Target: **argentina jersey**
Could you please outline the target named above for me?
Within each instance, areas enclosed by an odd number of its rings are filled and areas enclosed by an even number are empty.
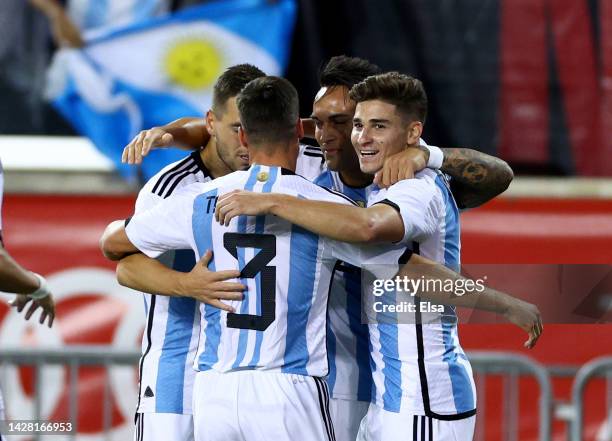
[[[334,269],[334,275],[329,297],[327,337],[329,364],[329,374],[327,380],[330,390],[331,397],[348,400],[371,401],[372,379],[370,361],[369,338],[368,326],[362,323],[361,292],[361,270],[357,267],[344,262],[339,262]],[[351,198],[361,206],[366,206],[372,189],[376,188],[373,184],[360,188],[352,187],[344,184],[338,172],[327,170],[320,175],[314,182],[318,185],[335,190]]]
[[[209,249],[213,250],[213,259],[208,268],[214,271],[236,269],[241,270],[241,282],[247,286],[243,300],[227,302],[236,310],[232,314],[202,303],[200,311],[203,318],[195,367],[201,371],[229,372],[247,369],[271,371],[320,377],[327,375],[326,327],[327,297],[333,269],[338,259],[360,265],[361,247],[327,240],[274,216],[240,216],[233,219],[228,226],[220,225],[214,218],[215,203],[219,195],[238,189],[244,189],[255,192],[277,192],[310,199],[348,204],[353,202],[344,196],[318,186],[286,169],[254,165],[247,171],[233,173],[205,184],[195,184],[184,189],[146,213],[134,216],[126,228],[127,237],[140,250],[153,258],[169,249],[178,249],[190,245],[200,257]]]
[[[137,412],[148,412],[186,414],[192,414],[192,392],[195,373],[192,368],[197,346],[200,323],[199,311],[195,299],[144,294],[144,303],[146,318],[146,326],[142,341],[142,356],[140,362],[140,380]],[[141,190],[137,198],[135,213],[141,213],[155,206],[179,189],[195,182],[206,182],[211,180],[210,174],[201,159],[200,152],[196,151],[184,159],[167,166],[149,180]],[[158,258],[167,266],[179,271],[190,271],[196,263],[193,251],[189,249],[169,251]]]
[[[445,306],[444,313],[415,311],[414,324],[399,324],[380,321],[370,325],[370,337],[373,363],[374,395],[373,400],[378,406],[393,412],[407,411],[413,414],[448,420],[470,417],[476,413],[476,395],[471,366],[459,342],[457,328],[457,316],[453,307]],[[416,174],[415,179],[402,181],[385,190],[373,190],[367,205],[386,203],[397,209],[401,214],[405,230],[405,238],[395,247],[395,255],[387,254],[386,259],[368,263],[390,263],[392,258],[400,260],[403,249],[409,247],[423,256],[457,270],[460,264],[460,236],[459,213],[445,177],[441,173],[426,169]]]
[[[300,144],[296,165],[295,173],[311,181],[316,179],[326,170],[326,166],[323,153],[319,147],[304,144]]]

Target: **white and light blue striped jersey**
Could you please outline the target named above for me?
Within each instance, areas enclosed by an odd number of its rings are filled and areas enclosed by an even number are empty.
[[[220,225],[214,218],[216,200],[220,195],[238,189],[260,192],[277,192],[304,198],[349,204],[353,202],[344,196],[316,185],[290,171],[276,167],[254,165],[247,171],[234,173],[204,184],[194,184],[173,195],[149,211],[133,217],[125,229],[130,241],[145,254],[155,257],[170,249],[179,249],[189,246],[201,257],[208,249],[213,250],[213,259],[208,267],[212,270],[240,269],[242,282],[248,287],[243,300],[228,302],[237,312],[229,313],[205,304],[201,305],[202,324],[196,364],[197,369],[224,372],[245,369],[256,369],[322,377],[328,374],[326,343],[326,315],[328,291],[334,266],[339,258],[358,265],[362,258],[362,248],[325,239],[274,216],[242,216],[232,219],[229,226]]]
[[[153,412],[187,414],[192,414],[192,388],[195,376],[193,366],[196,354],[201,319],[196,301],[192,299],[144,294],[146,326],[142,341],[142,357],[140,363],[140,382],[137,412]],[[167,166],[149,180],[141,190],[137,198],[135,213],[140,213],[146,211],[159,203],[179,189],[191,184],[207,182],[212,179],[209,172],[201,158],[200,152],[196,151],[185,158]],[[322,152],[316,147],[301,145],[297,161],[297,169],[311,178],[320,174],[322,167]],[[166,265],[180,271],[190,271],[196,263],[194,254],[191,249],[166,252],[160,259]]]
[[[361,300],[362,290],[361,269],[355,266],[342,262],[336,266],[329,300],[327,339],[329,363],[329,374],[327,380],[332,398],[363,401],[371,401],[372,381],[370,358],[368,325],[362,323],[362,304]],[[361,206],[366,206],[371,192],[376,186],[372,184],[361,188],[352,187],[344,184],[338,172],[327,170],[316,179],[314,183],[339,192],[351,198]]]
[[[297,160],[295,174],[302,176],[310,181],[313,181],[319,177],[326,169],[326,165],[323,153],[319,147],[303,144],[299,144],[299,152]]]
[[[169,12],[171,3],[170,0],[69,0],[67,3],[67,11],[68,15],[74,24],[82,31],[98,30],[103,28],[122,26],[142,21],[146,19],[163,15]]]
[[[384,409],[395,412],[406,410],[411,413],[446,419],[461,419],[475,414],[476,396],[471,366],[459,343],[457,328],[457,318],[454,308],[446,306],[444,313],[415,313],[415,324],[395,324],[388,321],[370,325],[370,337],[374,367],[374,402]],[[405,236],[399,245],[411,247],[421,255],[457,270],[460,264],[460,230],[458,210],[445,178],[441,173],[426,169],[416,174],[415,179],[401,181],[386,190],[373,191],[368,202],[369,206],[378,203],[387,203],[400,211],[405,228]],[[391,263],[391,259],[399,259],[402,251],[395,246],[396,251],[369,263]]]
[[[146,326],[142,341],[142,356],[140,362],[140,380],[137,412],[149,412],[187,414],[192,414],[192,391],[195,378],[193,367],[199,334],[200,320],[199,309],[194,299],[145,294],[144,298],[146,318]],[[196,182],[206,182],[212,179],[200,156],[200,152],[194,152],[185,158],[167,166],[149,180],[141,190],[136,201],[135,214],[144,212],[155,206],[179,189]],[[167,266],[180,271],[190,271],[196,263],[194,252],[190,249],[168,251],[158,259]]]

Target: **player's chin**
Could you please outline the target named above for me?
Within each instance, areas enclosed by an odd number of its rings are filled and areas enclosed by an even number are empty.
[[[382,164],[380,164],[368,161],[364,161],[360,160],[360,168],[363,173],[373,175],[377,173],[378,171],[382,169]]]
[[[329,170],[334,171],[339,171],[340,169],[340,162],[338,158],[336,157],[326,157],[326,165]]]

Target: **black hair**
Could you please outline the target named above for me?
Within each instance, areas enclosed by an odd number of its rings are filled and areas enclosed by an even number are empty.
[[[319,75],[320,87],[346,86],[349,90],[356,84],[362,81],[369,76],[376,75],[382,72],[380,67],[364,59],[355,57],[350,57],[343,55],[332,57],[320,70]]]
[[[240,64],[229,67],[225,71],[217,80],[214,86],[213,93],[213,101],[212,108],[216,113],[221,114],[225,111],[225,107],[227,100],[235,96],[251,81],[257,78],[264,77],[266,74],[254,65],[248,64]]]
[[[289,141],[296,135],[296,125],[299,118],[299,103],[298,94],[294,86],[287,79],[271,76],[258,78],[248,83],[237,97],[237,103],[243,130],[252,142],[257,143],[265,142],[274,143]]]

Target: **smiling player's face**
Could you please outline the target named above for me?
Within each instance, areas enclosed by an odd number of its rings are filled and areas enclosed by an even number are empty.
[[[232,171],[248,169],[249,163],[248,149],[241,145],[238,134],[239,129],[241,125],[235,96],[227,100],[223,110],[220,115],[212,112],[209,118],[210,135],[216,138],[217,151],[220,158]]]
[[[315,123],[315,138],[323,150],[328,168],[334,171],[347,171],[359,169],[359,163],[351,143],[351,137],[352,121],[355,110],[355,102],[348,97],[348,88],[343,86],[321,88],[314,100],[312,117]]]
[[[362,173],[374,174],[381,170],[386,158],[415,143],[415,133],[417,142],[420,135],[420,130],[414,130],[416,125],[422,126],[420,122],[407,123],[397,110],[395,105],[379,100],[362,101],[357,104],[353,124],[351,140],[358,157]]]

